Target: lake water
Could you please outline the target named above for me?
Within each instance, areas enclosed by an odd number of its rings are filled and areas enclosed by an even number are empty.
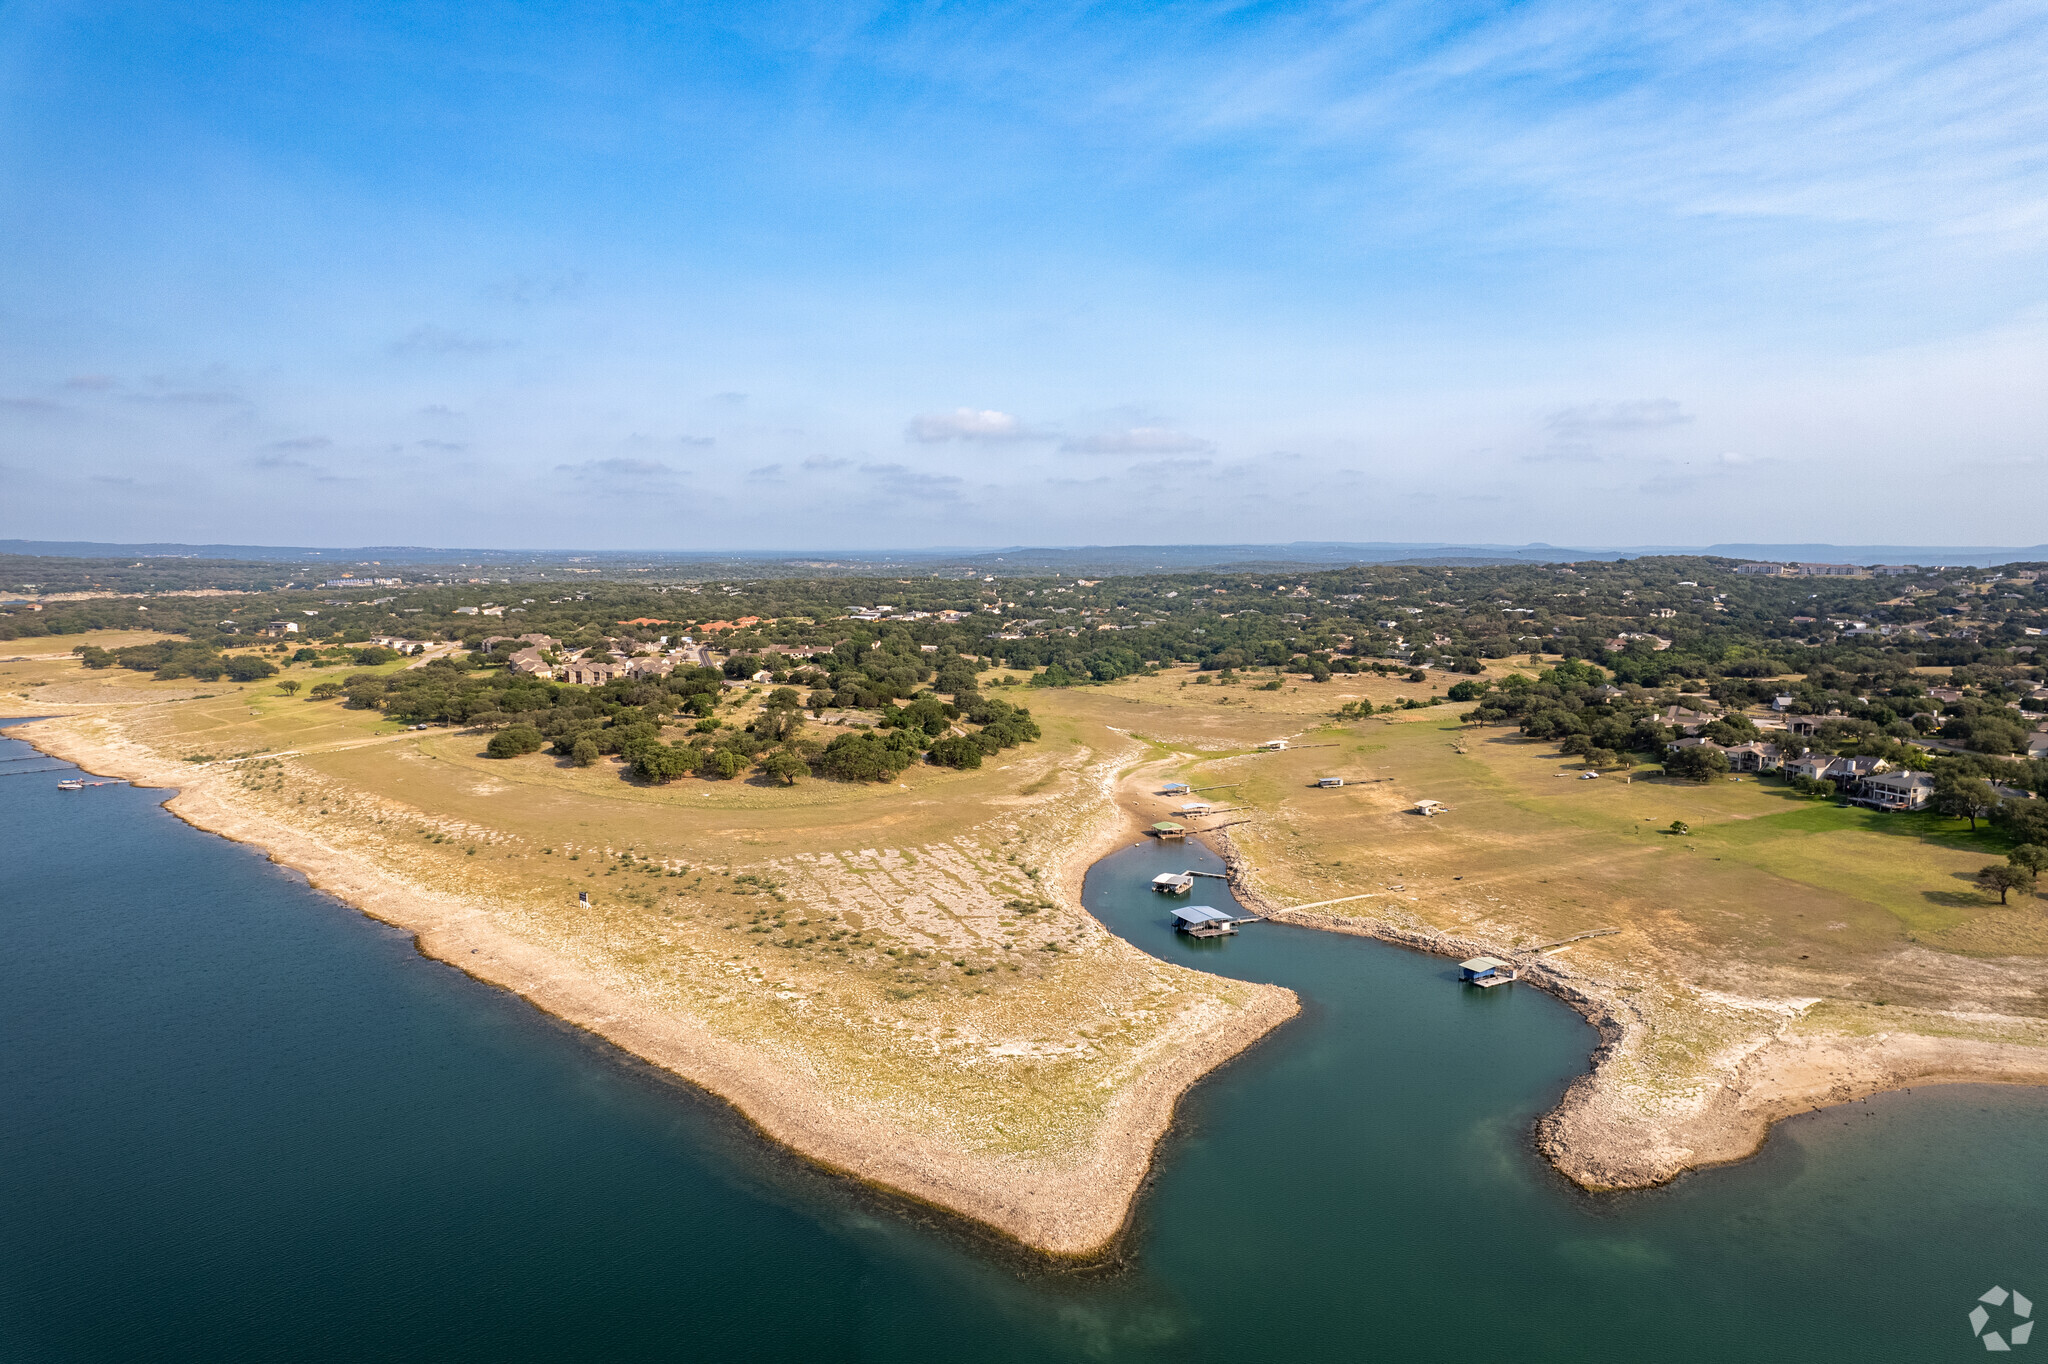
[[[1177,938],[1147,880],[1160,869],[1221,869],[1201,848],[1132,847],[1093,869],[1086,900],[1113,930],[1168,959],[1299,990],[1305,1013],[1196,1089],[1166,1145],[1122,1263],[1082,1273],[1049,1273],[941,1218],[916,1215],[777,1153],[714,1102],[412,949],[408,936],[358,916],[247,849],[189,829],[158,808],[164,793],[112,787],[60,794],[48,763],[0,763],[8,855],[0,868],[0,1360],[879,1360],[1934,1360],[1982,1356],[1966,1313],[1993,1283],[2048,1301],[2048,1102],[2034,1089],[1926,1088],[1786,1124],[1758,1159],[1644,1194],[1594,1199],[1565,1186],[1529,1148],[1528,1126],[1584,1065],[1594,1035],[1573,1013],[1525,985],[1478,993],[1454,984],[1449,963],[1350,938],[1260,923],[1214,945]],[[1197,899],[1229,908],[1221,881],[1203,881]]]

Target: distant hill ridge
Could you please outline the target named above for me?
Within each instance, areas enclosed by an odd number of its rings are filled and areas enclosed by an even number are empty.
[[[782,572],[812,566],[823,572],[975,566],[998,572],[1187,571],[1218,567],[1269,569],[1363,563],[1469,564],[1623,559],[1659,555],[1694,555],[1753,560],[1941,565],[1985,567],[2014,562],[2048,561],[2048,545],[2020,547],[1787,544],[1718,544],[1707,546],[1570,547],[1538,543],[1510,545],[1445,542],[1295,542],[1279,544],[961,547],[870,550],[829,549],[623,550],[448,548],[416,546],[330,547],[0,540],[0,555],[79,558],[168,557],[354,567],[373,560],[389,567],[408,565],[559,563],[574,560],[610,567],[634,564],[774,565]]]

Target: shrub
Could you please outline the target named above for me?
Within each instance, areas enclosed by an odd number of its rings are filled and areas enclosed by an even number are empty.
[[[507,759],[535,752],[542,747],[544,740],[539,731],[530,725],[516,724],[494,733],[486,748],[487,756],[498,759]]]
[[[760,767],[764,774],[781,780],[787,785],[794,785],[799,778],[811,776],[811,768],[800,756],[793,752],[783,751],[771,755],[761,762]]]
[[[1709,782],[1716,775],[1725,774],[1731,769],[1726,754],[1717,749],[1704,746],[1669,749],[1664,762],[1664,770],[1667,775],[1704,783]]]
[[[983,746],[975,737],[947,736],[934,742],[927,754],[927,761],[933,764],[961,769],[977,769],[983,764]]]
[[[633,771],[641,778],[659,784],[669,782],[690,772],[697,764],[697,755],[689,748],[666,745],[656,742],[644,742],[634,746],[631,758]],[[595,744],[588,739],[579,741],[578,749],[587,743],[592,750],[593,761],[595,756]]]
[[[729,749],[716,749],[705,752],[696,767],[697,776],[711,780],[729,780],[738,776],[748,765],[747,760],[737,753]]]
[[[911,731],[899,730],[869,731],[843,735],[834,738],[817,760],[817,769],[822,775],[839,780],[882,781],[898,775],[914,760],[921,747]]]

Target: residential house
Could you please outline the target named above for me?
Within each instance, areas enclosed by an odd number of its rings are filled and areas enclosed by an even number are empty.
[[[599,686],[629,674],[629,668],[622,662],[606,659],[602,660],[577,660],[566,665],[557,672],[558,680],[577,685]]]
[[[1846,793],[1869,777],[1889,771],[1891,766],[1884,760],[1869,756],[1841,757],[1820,753],[1784,761],[1783,768],[1788,776],[1802,776],[1814,780],[1827,780],[1835,782],[1838,789]]]
[[[1933,793],[1934,781],[1928,773],[1914,771],[1899,771],[1875,774],[1862,780],[1851,800],[1881,810],[1917,810],[1926,807]]]
[[[1699,727],[1717,720],[1719,716],[1712,713],[1696,711],[1680,705],[1673,705],[1665,708],[1662,718],[1664,724],[1678,728],[1687,733],[1696,732]]]
[[[1776,745],[1760,741],[1753,741],[1728,747],[1725,751],[1733,771],[1749,773],[1764,773],[1778,770],[1783,764],[1782,750]]]
[[[1754,741],[1731,746],[1724,746],[1704,737],[1693,736],[1679,739],[1669,746],[1675,749],[1702,748],[1720,752],[1727,756],[1731,772],[1761,773],[1775,771],[1784,765],[1783,752],[1777,745],[1759,741]]]
[[[487,652],[495,651],[500,644],[523,644],[545,649],[557,648],[557,641],[543,633],[528,633],[516,636],[490,636],[483,639],[478,647]]]

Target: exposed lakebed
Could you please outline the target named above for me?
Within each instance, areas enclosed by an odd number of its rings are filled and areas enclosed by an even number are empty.
[[[1758,1158],[1644,1194],[1590,1198],[1558,1180],[1528,1146],[1528,1126],[1585,1066],[1594,1035],[1569,1009],[1521,984],[1485,993],[1457,987],[1451,963],[1357,939],[1262,922],[1213,944],[1177,938],[1148,879],[1159,870],[1222,870],[1200,847],[1132,846],[1096,864],[1085,899],[1108,927],[1161,957],[1298,990],[1304,1013],[1192,1091],[1116,1266],[1057,1274],[781,1156],[720,1105],[414,950],[407,935],[352,913],[253,851],[192,830],[157,808],[166,793],[114,787],[63,793],[41,772],[0,782],[11,848],[0,883],[0,1357],[30,1359],[550,1359],[1054,1360],[1835,1358],[1921,1360],[1978,1355],[1966,1312],[1993,1282],[2048,1300],[2048,1103],[2038,1091],[1970,1086],[1891,1096],[1785,1124]],[[1201,880],[1196,899],[1230,908],[1222,881]]]

